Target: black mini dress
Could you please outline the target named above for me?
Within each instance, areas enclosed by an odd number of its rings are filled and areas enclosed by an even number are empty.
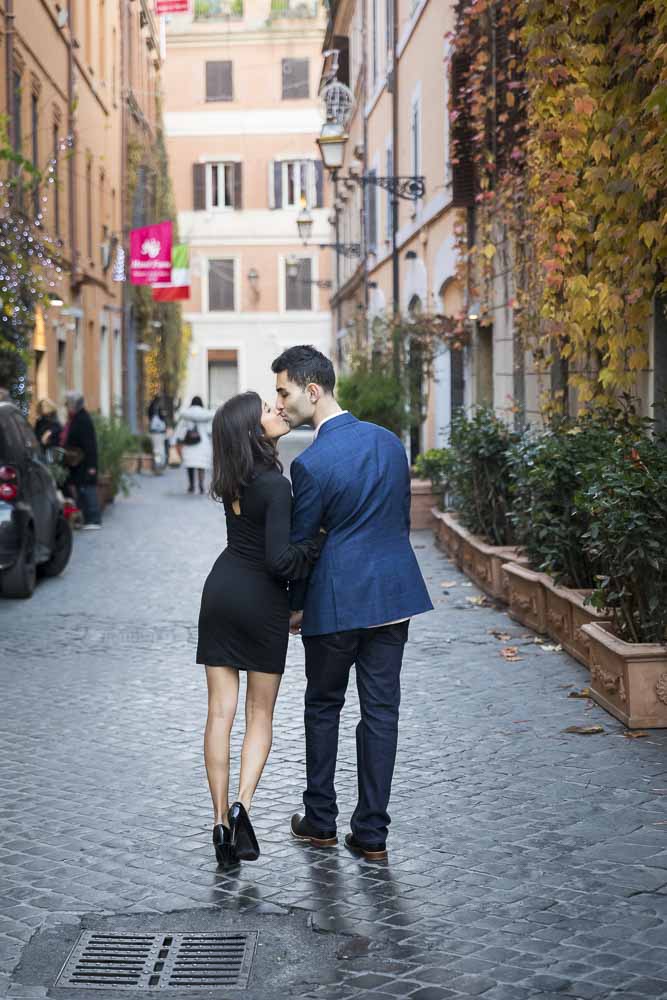
[[[199,616],[197,663],[277,674],[284,672],[289,634],[288,580],[306,579],[319,555],[325,536],[295,544],[290,543],[292,497],[290,483],[277,469],[260,469],[249,485],[241,491],[239,515],[225,505],[228,545],[216,561],[204,585]]]

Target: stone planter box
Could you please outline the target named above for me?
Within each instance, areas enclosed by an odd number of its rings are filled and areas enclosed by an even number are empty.
[[[630,728],[667,728],[667,646],[656,644],[627,643],[612,634],[610,623],[583,624],[580,629],[587,639],[591,677],[591,692],[595,701]]]
[[[443,488],[435,488],[430,480],[411,479],[411,530],[415,531],[428,529],[432,527],[432,509],[442,497],[444,491]]]
[[[496,599],[507,600],[507,586],[502,570],[504,565],[511,562],[521,563],[524,559],[514,547],[490,545],[478,536],[472,534],[459,523],[456,514],[440,511],[434,508],[431,513],[435,521],[435,533],[438,544],[444,549],[459,568],[488,595]]]
[[[510,562],[503,567],[503,571],[506,581],[506,589],[509,594],[509,612],[510,616],[525,626],[540,634],[547,634],[546,591],[546,583],[550,581],[546,574],[534,571],[525,566]]]
[[[588,639],[581,630],[583,625],[597,622],[600,623],[609,621],[608,616],[603,612],[584,604],[586,597],[590,594],[591,590],[572,589],[556,585],[550,577],[543,575],[546,605],[546,630],[550,637],[560,643],[567,652],[585,666],[589,667],[588,654]]]

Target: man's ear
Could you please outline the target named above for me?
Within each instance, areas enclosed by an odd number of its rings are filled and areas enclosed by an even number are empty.
[[[320,386],[315,383],[309,383],[306,387],[306,394],[309,400],[312,404],[316,404],[320,399],[322,395],[322,390]]]

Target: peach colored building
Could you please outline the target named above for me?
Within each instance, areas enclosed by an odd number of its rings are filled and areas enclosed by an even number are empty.
[[[325,18],[318,0],[193,0],[191,13],[168,17],[165,71],[165,123],[181,240],[189,245],[191,261],[191,299],[184,303],[184,319],[192,325],[191,355],[183,398],[198,394],[212,407],[245,388],[253,388],[272,399],[271,360],[287,346],[306,342],[329,352],[331,340],[328,292],[316,283],[329,279],[331,250],[317,248],[329,239],[323,172],[315,141],[323,121],[317,96]],[[297,235],[296,218],[304,200],[312,210],[315,221],[311,242],[303,247]]]
[[[370,329],[376,317],[394,312],[394,303],[403,316],[418,311],[456,316],[462,307],[462,291],[457,282],[454,228],[457,213],[452,200],[450,131],[448,105],[450,73],[448,36],[454,28],[454,0],[332,0],[324,50],[340,49],[338,79],[349,85],[355,96],[355,112],[350,124],[341,177],[356,173],[379,176],[424,176],[426,193],[417,202],[399,199],[396,241],[398,280],[394,288],[391,197],[383,187],[367,183],[364,189],[353,181],[339,182],[337,203],[341,240],[362,240],[365,252],[361,260],[346,259],[342,262],[340,287],[334,299],[342,321],[336,332],[343,355],[350,332],[357,328],[356,316],[365,315]],[[452,411],[470,398],[473,388],[470,377],[464,378],[466,363],[463,353],[442,348],[436,360],[434,380],[423,391],[428,393],[428,417],[420,432],[416,432],[411,443],[412,453],[447,442]],[[331,60],[325,57],[325,75]]]
[[[30,375],[33,402],[46,395],[61,405],[66,389],[82,390],[89,409],[107,414],[127,409],[128,345],[123,319],[123,285],[112,280],[115,247],[124,242],[123,217],[125,178],[124,161],[131,119],[150,145],[154,133],[160,62],[158,25],[151,0],[0,0],[0,94],[13,144],[47,176],[51,166],[54,180],[40,191],[45,231],[54,241],[62,258],[63,273],[55,292],[62,303],[38,312],[33,339],[33,363]]]

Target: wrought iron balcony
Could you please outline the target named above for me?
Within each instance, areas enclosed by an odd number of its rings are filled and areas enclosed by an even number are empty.
[[[309,19],[317,17],[318,11],[319,0],[271,0],[270,13],[271,20],[280,19]]]
[[[244,5],[243,0],[195,0],[194,7],[194,12],[195,20],[240,19],[244,16]]]

